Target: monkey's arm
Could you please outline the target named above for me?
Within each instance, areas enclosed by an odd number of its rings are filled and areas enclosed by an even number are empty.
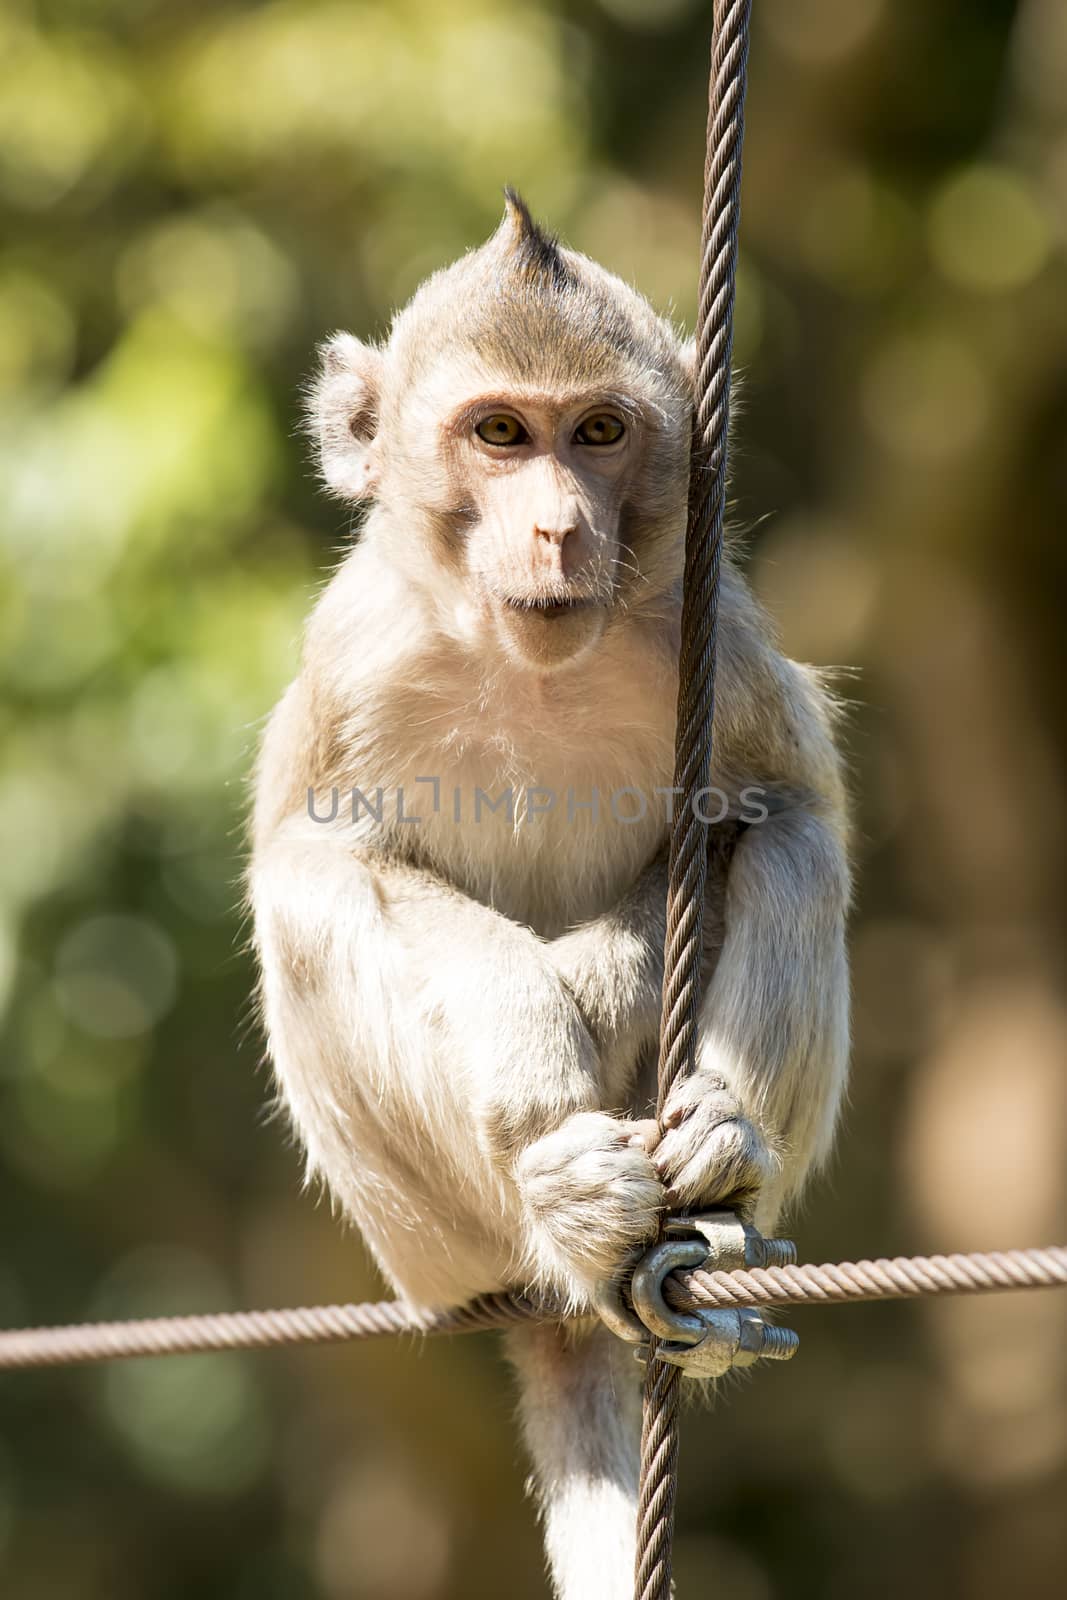
[[[310,1162],[368,1233],[365,1187],[374,1178],[368,1166],[384,1150],[428,1152],[418,1183],[440,1183],[447,1197],[460,1192],[512,1233],[507,1214],[516,1205],[519,1237],[508,1240],[527,1282],[538,1282],[579,1304],[626,1251],[654,1232],[663,1189],[632,1126],[606,1114],[598,1055],[574,1000],[535,934],[411,865],[355,851],[311,823],[290,819],[257,847],[251,880],[266,1016],[278,1076],[307,1146]],[[372,1240],[398,1279],[396,1237]],[[397,1186],[398,1161],[384,1181]]]
[[[724,680],[716,729],[717,761],[739,781],[763,787],[769,816],[749,826],[739,838],[727,881],[724,946],[701,1007],[695,1072],[677,1084],[666,1106],[667,1131],[654,1157],[677,1203],[691,1205],[736,1196],[758,1205],[759,1220],[769,1223],[780,1205],[799,1190],[806,1174],[828,1151],[846,1076],[849,1024],[845,922],[850,890],[844,784],[832,736],[832,706],[813,673],[779,656],[768,642],[761,615],[742,592],[724,635]]]
[[[621,1106],[632,1094],[635,1059],[641,1048],[655,1040],[660,1018],[667,877],[667,859],[665,849],[649,864],[615,906],[546,945],[549,958],[572,994],[600,1053],[603,1079],[608,1102]]]
[[[293,819],[257,852],[252,878],[258,938],[268,975],[319,1020],[333,1019],[366,1047],[375,1028],[374,1056],[398,1055],[397,1093],[410,1093],[436,1046],[455,1051],[455,1099],[463,1101],[474,1134],[493,1157],[506,1155],[510,1141],[548,1131],[571,1111],[592,1109],[599,1104],[598,1062],[580,1014],[535,934],[418,867],[330,836],[323,828]]]
[[[654,1096],[654,1084],[636,1080],[638,1063],[655,1059],[661,1019],[669,851],[666,844],[615,906],[548,944],[549,958],[571,991],[601,1055],[601,1079],[610,1104],[620,1106],[644,1095],[649,1103]],[[704,926],[705,972],[713,970],[721,949],[726,877],[739,827],[730,822],[716,827],[710,838]]]

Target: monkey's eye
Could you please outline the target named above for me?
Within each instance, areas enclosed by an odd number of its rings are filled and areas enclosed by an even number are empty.
[[[489,415],[476,425],[475,431],[482,440],[491,445],[504,447],[518,445],[528,441],[529,436],[522,424],[513,416],[503,413]]]
[[[574,436],[576,443],[592,446],[602,446],[614,444],[621,438],[625,431],[624,423],[616,416],[607,412],[593,414],[586,418],[577,428]]]

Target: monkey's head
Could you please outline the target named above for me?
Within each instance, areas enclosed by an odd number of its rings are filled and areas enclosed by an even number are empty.
[[[677,581],[682,559],[692,404],[690,361],[677,333],[634,290],[584,256],[562,248],[535,224],[522,201],[509,190],[503,224],[487,243],[422,284],[380,348],[341,333],[326,344],[311,406],[325,479],[343,499],[377,501],[364,536],[431,596],[442,627],[484,652],[498,650],[543,672],[573,661],[593,647],[615,620],[642,604],[655,604]]]

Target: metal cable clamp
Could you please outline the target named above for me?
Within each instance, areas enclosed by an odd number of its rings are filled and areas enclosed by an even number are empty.
[[[663,1282],[673,1270],[698,1267],[714,1272],[792,1264],[796,1258],[795,1246],[789,1240],[769,1240],[731,1211],[722,1209],[689,1216],[672,1217],[666,1224],[663,1241],[624,1263],[620,1273],[600,1286],[596,1298],[597,1310],[608,1327],[620,1337],[638,1346],[637,1359],[647,1359],[649,1333],[657,1337],[656,1356],[679,1366],[685,1375],[707,1379],[764,1359],[787,1360],[794,1354],[800,1341],[794,1331],[767,1323],[754,1308],[719,1308],[686,1314],[668,1306],[663,1295]],[[623,1290],[628,1275],[630,1305]]]

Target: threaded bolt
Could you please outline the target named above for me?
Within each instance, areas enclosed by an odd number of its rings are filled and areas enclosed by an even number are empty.
[[[788,1239],[764,1239],[764,1267],[777,1267],[791,1265],[797,1261],[797,1251],[795,1243]]]
[[[758,1354],[760,1359],[783,1361],[791,1359],[799,1347],[799,1335],[791,1328],[764,1323],[762,1329],[762,1335]]]

